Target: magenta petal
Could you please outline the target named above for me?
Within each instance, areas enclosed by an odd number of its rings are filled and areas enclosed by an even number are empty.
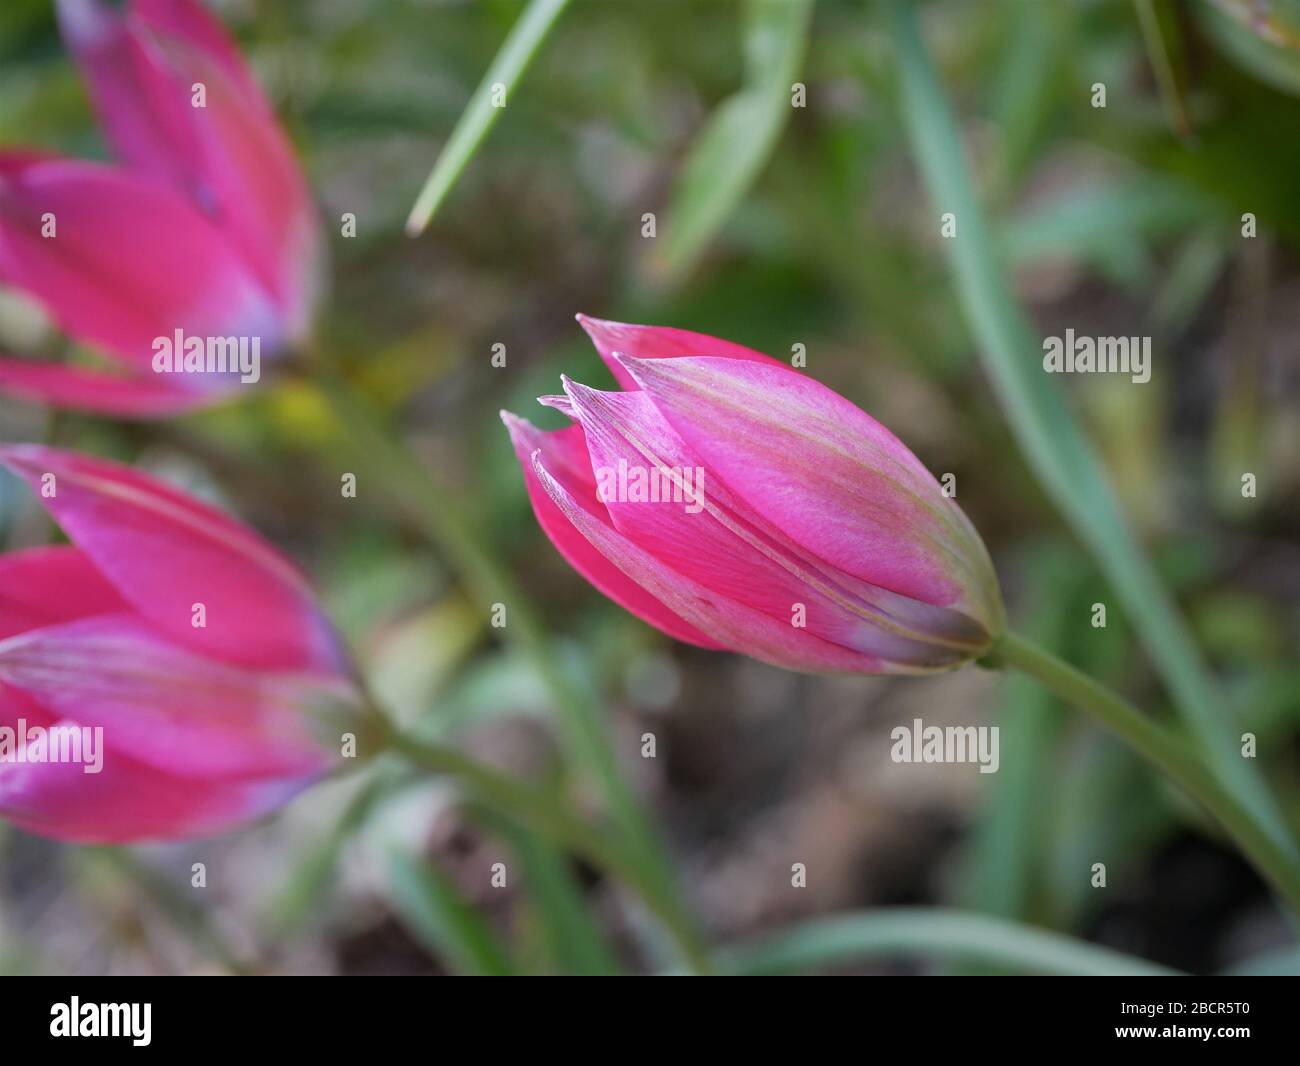
[[[783,365],[763,353],[710,335],[673,328],[629,324],[599,319],[579,314],[576,319],[588,333],[602,358],[624,390],[638,389],[636,382],[614,356],[620,354],[645,359],[672,358],[688,356],[711,356]]]
[[[257,818],[288,801],[314,778],[236,781],[197,781],[160,771],[106,744],[99,773],[86,773],[84,765],[70,762],[0,762],[0,815],[21,828],[50,838],[81,843],[106,844],[196,837],[223,831]],[[0,685],[0,726],[45,728],[77,724],[55,717],[24,694]]]
[[[32,402],[126,418],[148,418],[173,416],[214,402],[230,393],[216,389],[196,390],[185,386],[191,375],[165,376],[142,373],[119,375],[103,373],[69,365],[41,363],[0,357],[0,392]]]
[[[0,639],[32,629],[102,614],[118,613],[126,609],[126,605],[113,586],[104,580],[93,563],[85,554],[70,546],[34,548],[0,555]]]
[[[555,505],[589,543],[624,575],[699,631],[706,633],[721,646],[779,666],[805,671],[863,673],[884,672],[881,661],[827,642],[801,629],[706,589],[697,582],[671,569],[596,516],[547,471],[539,454],[534,457],[533,466],[539,482]]]
[[[928,604],[954,608],[976,619],[991,635],[1001,627],[1001,603],[993,570],[981,540],[955,502],[943,496],[937,481],[899,440],[853,404],[811,378],[780,365],[716,358],[624,359],[624,364],[669,423],[709,468],[756,512],[806,550],[862,581]]]
[[[83,551],[136,610],[173,639],[201,653],[245,666],[334,674],[347,672],[335,633],[317,609],[309,587],[296,569],[263,540],[235,520],[179,491],[121,465],[74,453],[33,445],[0,446],[0,461],[26,480],[74,544]],[[204,605],[206,628],[193,627],[194,604]],[[55,494],[41,494],[44,474],[54,474]]]
[[[41,301],[66,333],[107,350],[141,373],[151,374],[155,339],[173,337],[177,329],[192,337],[259,337],[263,354],[273,353],[282,343],[275,310],[225,236],[186,201],[165,186],[104,165],[70,160],[0,156],[0,281],[25,290]],[[187,373],[187,388],[228,384],[231,378]]]
[[[595,520],[609,522],[595,496],[595,485],[580,426],[544,433],[523,419],[503,411],[501,417],[507,428],[525,476],[527,491],[539,524],[565,560],[602,593],[639,618],[676,639],[703,647],[716,649],[720,646],[681,618],[625,574],[576,530],[543,488],[536,475],[531,457],[536,452],[566,487],[573,499],[589,510]]]
[[[288,337],[296,340],[305,334],[313,302],[319,252],[317,225],[307,186],[282,129],[219,23],[194,2],[133,2],[123,14],[98,0],[60,0],[59,9],[65,37],[86,73],[102,119],[120,156],[135,169],[163,178],[205,210],[224,229],[278,305]],[[203,85],[204,107],[194,107],[190,95],[195,84]]]
[[[140,761],[180,776],[205,778],[296,777],[323,772],[332,763],[321,740],[308,732],[310,725],[327,721],[332,708],[341,722],[353,695],[345,682],[315,682],[305,677],[238,668],[194,653],[173,643],[134,614],[105,614],[16,634],[0,641],[0,681],[24,691],[52,713],[89,726],[103,726],[107,743]]]
[[[741,502],[701,462],[663,418],[645,392],[615,393],[594,391],[565,379],[566,392],[582,427],[604,504],[617,530],[658,560],[718,595],[753,608],[788,626],[797,618],[812,635],[896,666],[934,669],[961,663],[985,636],[968,618],[934,618],[949,612],[873,588],[838,572],[800,549]],[[935,639],[940,626],[950,643]]]
[[[223,27],[199,0],[132,0],[132,16],[139,25],[161,36],[181,41],[220,66],[231,81],[241,91],[244,104],[270,115],[271,109],[234,43]]]
[[[201,201],[202,183],[198,173],[204,150],[192,114],[191,85],[183,85],[170,69],[161,50],[145,31],[134,4],[125,9],[99,0],[56,0],[56,8],[64,40],[78,61],[89,84],[99,117],[119,158],[141,173],[165,182],[191,200]]]

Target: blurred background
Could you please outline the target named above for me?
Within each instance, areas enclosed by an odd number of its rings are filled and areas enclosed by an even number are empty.
[[[422,456],[434,491],[458,509],[480,548],[524,588],[559,659],[592,695],[625,778],[660,826],[689,904],[713,943],[737,943],[817,917],[908,903],[1014,918],[1191,972],[1279,968],[1295,936],[1254,872],[1124,748],[1029,683],[976,668],[922,680],[808,677],[675,644],[606,601],[568,568],[536,526],[497,410],[507,408],[550,428],[564,420],[534,403],[566,374],[596,387],[613,387],[573,314],[703,330],[782,357],[805,345],[808,371],[888,425],[935,473],[956,473],[959,501],[990,546],[1016,626],[1163,717],[1170,698],[1105,579],[1034,477],[1003,416],[953,285],[900,113],[896,58],[880,3],[819,0],[792,42],[741,2],[579,0],[567,8],[424,235],[410,239],[402,226],[430,167],[523,6],[507,0],[227,0],[213,6],[236,36],[295,141],[319,202],[331,259],[318,341],[368,403]],[[1300,156],[1300,10],[1288,3],[987,0],[923,4],[924,35],[962,123],[963,143],[1002,263],[1040,334],[1151,336],[1154,371],[1146,386],[1107,376],[1057,378],[1218,682],[1226,712],[1260,737],[1258,762],[1294,826],[1300,814],[1300,362],[1300,217],[1295,208]],[[0,826],[0,969],[25,973],[371,973],[655,971],[673,960],[626,892],[439,783],[384,761],[308,792],[268,823],[212,840],[126,849],[68,848]],[[0,400],[0,435],[111,455],[174,479],[244,518],[306,569],[380,696],[407,722],[519,775],[557,781],[592,815],[601,809],[532,659],[490,624],[488,606],[402,509],[361,484],[357,501],[338,498],[356,427],[338,423],[310,384],[288,378],[235,404],[165,423],[121,423]],[[46,0],[10,0],[0,7],[0,144],[103,157],[106,151]],[[928,724],[1001,725],[1001,769],[892,763],[889,730],[920,716]],[[34,305],[0,289],[0,347],[44,357],[64,345]],[[7,550],[56,536],[24,489],[0,480],[0,539]],[[850,972],[963,972],[988,966],[930,955],[835,963]],[[766,110],[736,97],[773,76],[806,84],[806,107]],[[720,193],[709,183],[740,158],[740,175]],[[496,889],[488,871],[499,860],[517,875]],[[192,863],[206,863],[207,889],[190,888]],[[1258,498],[1242,499],[1242,472],[1257,475]],[[1109,603],[1106,629],[1089,624],[1096,601]],[[1092,863],[1107,864],[1107,888],[1090,886]],[[356,214],[356,238],[340,236],[342,213]],[[807,865],[807,888],[791,887],[794,862]],[[641,758],[644,733],[656,735],[656,758]]]

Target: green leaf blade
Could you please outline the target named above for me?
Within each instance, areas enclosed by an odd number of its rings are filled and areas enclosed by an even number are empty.
[[[937,210],[956,215],[959,236],[947,242],[957,291],[978,347],[1010,425],[1039,480],[1090,552],[1122,601],[1191,732],[1198,739],[1216,772],[1278,844],[1295,853],[1283,820],[1261,777],[1239,753],[1239,743],[1202,661],[1168,595],[1130,531],[1096,453],[1057,388],[1040,369],[1036,334],[1011,291],[976,199],[963,154],[958,126],[922,41],[914,9],[896,1],[890,5],[892,35],[897,49],[904,118],[924,180]]]
[[[406,224],[407,235],[416,237],[424,231],[504,108],[495,106],[492,101],[494,85],[503,85],[508,95],[522,77],[536,52],[570,0],[533,0],[512,29],[458,121],[416,200]]]
[[[807,921],[725,954],[727,972],[743,975],[780,974],[859,963],[873,959],[908,957],[972,959],[997,964],[1025,973],[1085,976],[1173,976],[1177,971],[1080,940],[1008,920],[951,909],[923,907],[891,907]]]
[[[461,972],[485,976],[505,976],[515,974],[516,968],[494,931],[445,875],[430,864],[406,852],[394,851],[389,861],[390,900],[403,922],[420,941],[438,956],[446,959]]]
[[[686,272],[753,185],[776,144],[791,112],[791,85],[803,62],[811,20],[812,0],[748,0],[744,33],[748,72],[745,86],[721,104],[696,139],[675,183],[667,212],[664,259],[669,274],[679,276]]]

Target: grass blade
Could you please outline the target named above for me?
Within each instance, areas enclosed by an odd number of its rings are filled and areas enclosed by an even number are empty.
[[[399,775],[377,775],[368,780],[350,801],[337,822],[290,870],[286,882],[271,895],[262,923],[267,938],[278,943],[295,933],[334,885],[337,866],[348,842],[363,825],[372,812],[403,780]]]
[[[535,907],[545,942],[546,952],[562,974],[570,976],[604,976],[618,974],[620,968],[592,914],[571,866],[565,856],[544,837],[517,826],[507,824],[502,828],[522,868],[522,883]]]
[[[1229,967],[1223,971],[1223,975],[1230,976],[1300,976],[1300,949],[1293,944],[1283,948],[1258,955]]]
[[[1174,50],[1181,54],[1181,41],[1176,12],[1170,9],[1158,12],[1152,0],[1133,0],[1144,43],[1165,109],[1169,117],[1170,124],[1177,136],[1185,142],[1189,141],[1194,133],[1182,83],[1175,68]]]
[[[892,34],[898,56],[903,109],[920,167],[937,211],[954,213],[959,236],[947,242],[959,297],[1011,427],[1040,481],[1110,582],[1170,690],[1182,716],[1226,786],[1279,844],[1294,856],[1295,849],[1270,794],[1251,764],[1239,756],[1239,740],[1202,662],[1170,598],[1132,536],[1094,450],[1057,389],[1040,367],[1037,335],[1012,294],[987,232],[962,152],[959,129],[922,41],[915,11],[909,3],[890,4]]]
[[[751,944],[730,950],[721,958],[728,972],[744,975],[777,974],[858,963],[871,959],[906,957],[946,958],[957,957],[1008,966],[1018,972],[1086,976],[1170,976],[1178,972],[1089,943],[1008,920],[950,909],[921,907],[892,907],[808,921]]]
[[[752,186],[772,151],[791,112],[791,85],[803,62],[811,19],[812,0],[748,0],[745,11],[744,34],[747,73],[745,86],[719,106],[692,146],[674,187],[668,208],[664,258],[670,275],[684,273]]]
[[[529,6],[512,29],[458,121],[427,179],[407,220],[406,231],[410,237],[422,233],[504,108],[493,104],[493,86],[504,85],[507,96],[518,83],[538,48],[570,0],[531,0]]]
[[[448,960],[459,972],[488,976],[504,976],[514,974],[515,968],[508,953],[486,921],[447,878],[431,864],[401,851],[394,851],[389,859],[390,900],[403,922],[415,936],[440,958]]]

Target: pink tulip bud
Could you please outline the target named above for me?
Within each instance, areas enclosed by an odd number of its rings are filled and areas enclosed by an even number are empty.
[[[139,417],[168,415],[206,404],[261,376],[261,359],[273,360],[308,334],[320,267],[320,238],[307,184],[272,110],[223,29],[196,0],[131,0],[123,7],[100,0],[57,0],[64,37],[79,62],[120,167],[25,152],[0,153],[0,281],[34,295],[64,332],[108,356],[116,364],[105,370],[0,358],[0,390],[54,405]],[[205,359],[180,370],[159,369],[157,341],[201,341]],[[235,342],[245,344],[241,373],[213,369]],[[256,341],[258,367],[254,376],[247,351]]]
[[[339,763],[342,733],[356,727],[359,698],[338,640],[295,568],[252,531],[213,508],[127,467],[77,454],[33,445],[0,446],[0,463],[29,483],[72,544],[0,555],[0,816],[36,833],[78,842],[116,842],[196,836],[229,828],[277,807]],[[53,758],[57,747],[32,748],[31,738],[54,728],[79,749],[79,758]]]
[[[727,649],[784,667],[811,672],[923,673],[952,668],[981,656],[1005,628],[1000,592],[988,554],[971,523],[914,455],[879,423],[824,385],[762,354],[707,335],[579,318],[626,391],[604,393],[563,378],[564,395],[540,398],[575,421],[570,428],[547,433],[503,411],[539,523],[563,556],[589,581],[623,607],[677,639],[709,648]]]

